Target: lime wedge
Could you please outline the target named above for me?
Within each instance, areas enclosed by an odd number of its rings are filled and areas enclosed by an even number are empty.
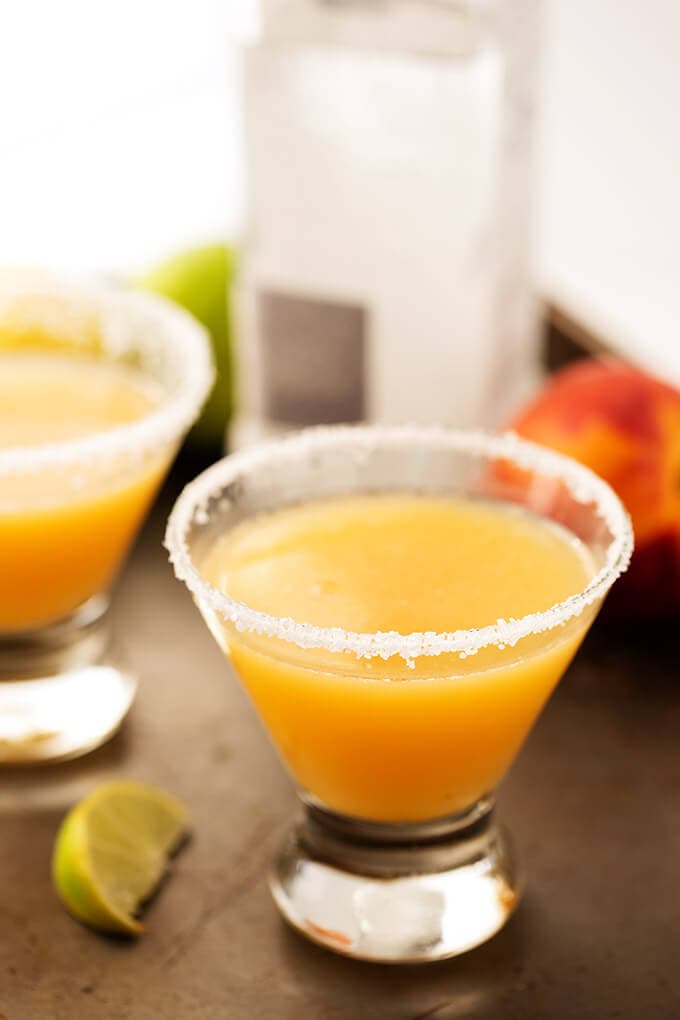
[[[135,781],[113,781],[101,786],[86,797],[68,813],[60,827],[53,852],[52,873],[57,893],[68,910],[86,925],[101,931],[132,935],[140,934],[144,927],[134,915],[156,888],[165,873],[168,859],[181,842],[186,831],[187,812],[181,801],[161,790]]]

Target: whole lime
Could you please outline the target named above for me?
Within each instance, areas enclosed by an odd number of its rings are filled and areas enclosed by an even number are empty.
[[[211,336],[217,376],[200,418],[192,430],[191,439],[198,445],[206,447],[220,447],[233,410],[233,358],[231,312],[232,287],[236,268],[236,252],[232,246],[217,243],[197,247],[177,253],[164,260],[138,278],[138,285],[176,302],[203,324]]]

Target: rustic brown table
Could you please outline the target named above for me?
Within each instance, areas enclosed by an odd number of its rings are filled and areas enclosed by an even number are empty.
[[[418,968],[367,965],[338,958],[304,941],[279,920],[265,884],[267,865],[295,808],[295,798],[250,708],[184,590],[173,578],[159,540],[168,503],[166,495],[143,533],[116,594],[115,620],[143,682],[129,723],[109,745],[88,758],[49,769],[0,772],[0,1020],[412,1020],[677,1020],[680,1016],[680,685],[677,624],[656,633],[595,629],[530,738],[501,793],[500,809],[511,825],[528,874],[528,891],[516,915],[493,941],[461,958]],[[148,911],[148,933],[135,945],[98,937],[69,918],[53,895],[49,875],[50,850],[63,810],[95,783],[115,775],[138,777],[173,790],[191,805],[195,838],[176,862],[174,876]]]

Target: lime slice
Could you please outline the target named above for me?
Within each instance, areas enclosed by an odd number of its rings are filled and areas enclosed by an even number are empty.
[[[96,789],[70,811],[60,826],[53,853],[52,872],[57,892],[67,909],[76,917],[90,927],[107,932],[136,935],[143,931],[143,926],[134,915],[157,887],[166,870],[168,858],[179,846],[186,831],[187,811],[182,803],[162,790],[135,781],[112,781]]]

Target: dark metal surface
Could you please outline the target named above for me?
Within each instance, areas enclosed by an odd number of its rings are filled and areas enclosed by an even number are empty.
[[[173,580],[159,541],[167,503],[162,503],[138,544],[116,594],[116,622],[142,680],[141,693],[125,730],[108,746],[88,758],[51,769],[0,773],[0,1020],[426,1020],[676,1020],[680,1015],[680,684],[677,628],[619,634],[596,628],[538,724],[501,792],[500,811],[513,832],[529,878],[525,899],[505,930],[487,945],[459,959],[418,968],[373,966],[340,959],[303,941],[279,921],[265,884],[266,867],[295,808],[294,796],[245,699],[182,587]],[[148,932],[136,945],[91,934],[67,916],[53,894],[49,874],[50,849],[62,812],[94,783],[117,774],[155,782],[185,798],[192,812],[194,839],[176,862],[172,878],[147,913]]]

